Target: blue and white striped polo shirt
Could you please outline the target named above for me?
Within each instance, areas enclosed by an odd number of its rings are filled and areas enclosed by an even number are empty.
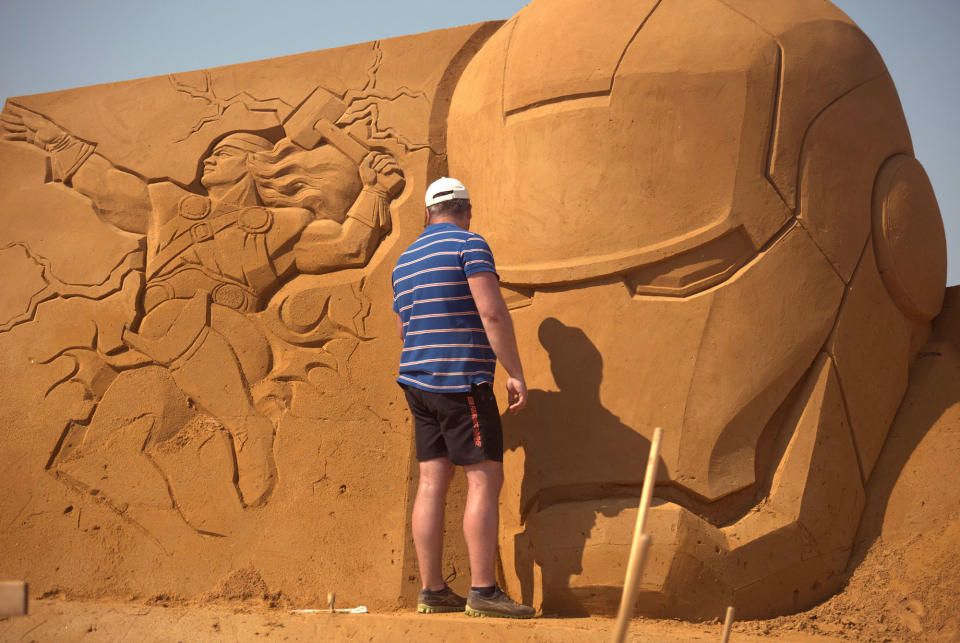
[[[404,344],[400,361],[398,382],[428,391],[446,393],[469,391],[472,384],[493,383],[496,358],[484,330],[467,282],[467,276],[484,271],[496,272],[493,256],[487,243],[481,236],[462,229],[451,223],[439,223],[428,226],[418,238],[400,257],[393,271],[394,311],[401,315],[404,331]]]

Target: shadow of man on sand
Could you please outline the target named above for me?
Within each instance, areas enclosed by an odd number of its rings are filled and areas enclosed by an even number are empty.
[[[514,527],[514,564],[524,602],[536,600],[534,561],[540,569],[544,611],[583,615],[610,599],[606,594],[619,598],[619,588],[610,587],[610,569],[600,579],[593,569],[584,569],[584,551],[600,515],[613,516],[621,512],[626,498],[638,496],[650,442],[601,405],[600,390],[603,374],[603,357],[581,328],[567,326],[553,317],[545,319],[539,327],[538,339],[549,355],[551,371],[559,391],[530,390],[526,409],[519,416],[503,415],[507,480],[520,480],[519,505],[504,511],[505,520],[518,520]],[[590,545],[602,544],[603,534]]]

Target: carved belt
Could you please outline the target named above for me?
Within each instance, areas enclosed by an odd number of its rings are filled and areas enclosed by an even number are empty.
[[[250,313],[259,311],[259,298],[254,289],[223,276],[213,274],[197,266],[185,266],[170,275],[148,281],[144,293],[144,311],[148,312],[164,301],[172,299],[185,299],[193,297],[198,291],[204,290],[209,291],[213,302],[243,313]]]

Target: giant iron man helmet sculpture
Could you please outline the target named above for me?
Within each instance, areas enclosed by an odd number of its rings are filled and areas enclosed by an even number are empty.
[[[913,149],[894,85],[873,45],[843,13],[821,0],[634,0],[536,0],[498,30],[466,67],[451,101],[447,146],[450,174],[463,180],[474,196],[474,227],[490,240],[517,327],[531,398],[527,411],[507,423],[506,485],[502,499],[501,563],[508,588],[554,612],[613,612],[619,598],[650,438],[656,425],[665,429],[654,505],[647,523],[653,546],[641,584],[641,613],[710,619],[732,604],[744,618],[803,609],[837,590],[866,501],[864,489],[906,388],[909,365],[941,305],[946,277],[945,239],[935,196]]]

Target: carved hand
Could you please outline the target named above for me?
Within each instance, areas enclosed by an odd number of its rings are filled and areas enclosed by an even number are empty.
[[[403,174],[395,158],[390,154],[378,152],[370,152],[362,161],[359,168],[361,180],[365,189],[371,189],[379,193],[383,199],[382,207],[377,207],[377,226],[387,234],[391,228],[390,213],[386,201],[403,190],[404,182]]]
[[[3,138],[7,140],[22,141],[30,143],[50,152],[70,134],[45,117],[28,109],[9,103],[0,114],[0,122]]]
[[[386,182],[396,182],[396,178],[388,179],[387,175],[399,176],[402,182],[402,173],[396,159],[390,154],[379,152],[371,152],[361,161],[359,170],[362,183],[365,188],[376,188],[382,190],[386,195],[387,191]]]

